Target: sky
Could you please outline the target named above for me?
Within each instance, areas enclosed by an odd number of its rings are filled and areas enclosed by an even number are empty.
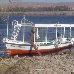
[[[74,0],[0,0],[0,2],[10,2],[8,1],[17,2],[74,2]]]

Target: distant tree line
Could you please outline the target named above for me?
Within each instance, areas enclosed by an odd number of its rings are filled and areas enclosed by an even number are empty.
[[[69,11],[71,9],[69,7],[64,5],[65,6],[59,6],[51,7],[53,6],[49,7],[26,7],[28,8],[22,7],[16,7],[18,6],[10,7],[12,6],[4,7],[5,8],[0,7],[0,12],[4,11],[7,12],[24,12],[37,11]]]

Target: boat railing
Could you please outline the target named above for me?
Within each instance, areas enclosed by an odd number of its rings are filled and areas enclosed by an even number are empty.
[[[47,41],[47,42],[44,41],[40,42],[42,41],[35,42],[35,45],[39,46],[42,45],[51,45],[60,44],[71,43],[71,42],[74,43],[74,38],[70,39],[72,38],[69,39],[65,38],[59,38],[61,39],[58,38],[56,39]]]
[[[14,26],[13,31],[11,38],[12,39],[16,40],[19,32],[20,30],[21,24],[17,23],[19,22],[17,20],[14,24],[13,22],[13,28]]]
[[[26,19],[25,16],[24,17],[21,21],[21,26],[33,26],[34,23]]]
[[[39,41],[34,43],[37,45],[44,45],[45,43],[45,45],[49,44],[49,45],[53,44],[53,46],[56,42],[56,38],[55,40],[50,40],[46,42],[44,41]]]

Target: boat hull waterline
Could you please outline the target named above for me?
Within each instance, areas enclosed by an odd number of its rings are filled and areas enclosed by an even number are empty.
[[[26,54],[38,54],[38,52],[43,53],[53,53],[61,51],[65,49],[70,49],[74,46],[71,44],[69,44],[69,45],[61,47],[52,48],[46,49],[48,48],[44,49],[46,48],[42,49],[34,50],[36,49],[32,50],[22,49],[24,50],[20,49],[7,49],[7,53],[10,55],[14,55],[19,54],[17,55]]]

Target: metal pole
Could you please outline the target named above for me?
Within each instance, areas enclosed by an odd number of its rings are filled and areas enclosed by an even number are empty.
[[[56,25],[56,40],[57,38],[57,23]]]
[[[46,32],[45,39],[46,45],[47,43],[47,34],[48,28],[46,28]]]
[[[38,40],[39,37],[38,32],[38,27],[37,29],[37,36],[36,34]]]
[[[7,39],[8,37],[8,20],[7,22]],[[8,19],[9,21],[9,17],[8,15]]]
[[[64,38],[65,36],[65,26],[64,28]]]
[[[24,41],[24,37],[25,39],[24,35],[24,31],[25,27],[23,27],[23,43]]]
[[[35,43],[35,32],[34,34],[34,45]]]
[[[71,36],[71,23],[70,25],[70,38]]]
[[[24,35],[25,27],[24,25],[23,30],[23,41],[24,43],[25,33]],[[24,20],[23,24],[26,25],[25,20],[25,14],[23,20],[24,18]],[[22,23],[21,22],[21,24],[22,24]]]

